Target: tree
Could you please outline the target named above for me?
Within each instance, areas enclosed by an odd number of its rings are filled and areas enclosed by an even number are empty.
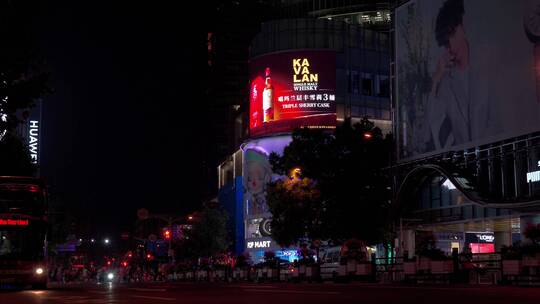
[[[540,224],[535,225],[531,223],[529,223],[526,227],[524,233],[525,237],[529,239],[534,243],[532,244],[539,245],[540,243]]]
[[[214,256],[219,253],[226,251],[229,245],[226,222],[227,224],[228,216],[223,210],[212,208],[206,208],[200,213],[200,217],[193,223],[192,228],[186,231],[185,239],[178,245],[178,252],[181,257],[195,259],[200,257],[207,258]]]
[[[269,184],[267,191],[267,201],[270,212],[274,215],[271,223],[273,239],[282,246],[286,247],[296,243],[299,239],[308,237],[315,238],[319,238],[324,237],[323,231],[320,224],[322,224],[318,216],[320,213],[322,204],[320,198],[320,193],[313,180],[306,178],[296,180],[287,178]]]
[[[387,227],[386,216],[391,196],[389,179],[384,168],[389,167],[392,145],[391,136],[384,138],[380,129],[367,119],[363,119],[360,123],[353,125],[347,120],[332,133],[319,130],[301,129],[293,131],[292,141],[284,150],[283,156],[272,154],[269,159],[275,173],[286,175],[295,168],[300,168],[302,178],[310,182],[304,185],[300,184],[291,188],[287,178],[270,184],[268,191],[268,204],[273,216],[272,231],[274,238],[283,245],[289,245],[298,242],[300,237],[311,239],[326,239],[341,242],[347,239],[356,238],[371,244],[385,240]],[[317,197],[305,195],[306,193],[317,193]]]
[[[35,167],[32,163],[30,155],[27,148],[19,138],[7,132],[2,141],[0,141],[0,175],[10,175],[31,176],[35,171]]]
[[[4,151],[0,156],[0,174],[6,174],[27,175],[31,159],[24,156],[27,152],[20,148],[22,144],[13,132],[21,121],[22,110],[35,106],[35,101],[51,92],[47,83],[49,75],[45,72],[33,45],[31,31],[27,27],[29,23],[27,19],[28,11],[32,9],[32,4],[24,1],[2,1],[0,5],[0,37],[2,37],[2,46],[0,50],[0,140],[2,144],[0,148]],[[8,172],[4,172],[4,168],[9,168]]]

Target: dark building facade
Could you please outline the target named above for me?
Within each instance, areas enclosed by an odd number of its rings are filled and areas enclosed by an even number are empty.
[[[215,186],[217,179],[215,168],[231,153],[236,150],[241,143],[242,138],[246,136],[243,122],[248,93],[248,52],[251,39],[258,32],[260,23],[276,12],[278,1],[215,1],[210,7],[208,12],[206,84],[204,113],[208,122],[204,127],[204,137],[202,149],[205,175],[204,179],[208,180],[208,188],[203,190],[208,197],[215,195]]]

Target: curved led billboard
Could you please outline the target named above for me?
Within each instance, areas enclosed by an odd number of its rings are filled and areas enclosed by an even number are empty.
[[[396,105],[396,130],[399,143],[399,159],[409,160],[450,151],[470,148],[534,132],[540,130],[540,0],[412,0],[396,9],[395,31],[396,77],[395,87]]]
[[[292,139],[290,135],[266,137],[251,140],[247,142],[242,146],[243,154],[243,189],[245,229],[245,238],[246,250],[262,250],[261,254],[266,250],[277,250],[281,248],[271,239],[271,214],[267,205],[266,192],[268,183],[281,177],[272,172],[272,168],[269,160],[269,156],[272,152],[282,154],[285,147],[290,143]]]
[[[249,64],[250,70],[250,136],[255,137],[290,131],[300,127],[323,128],[335,128],[336,122],[336,98],[335,94],[336,80],[336,57],[334,51],[326,50],[307,50],[305,51],[294,51],[269,54],[252,59]]]
[[[266,188],[268,183],[278,178],[273,172],[269,160],[269,155],[274,152],[281,155],[285,147],[290,143],[292,139],[290,135],[284,135],[265,138],[254,139],[247,142],[242,146],[243,154],[243,174],[244,198],[245,202],[244,207],[245,212],[244,215],[247,218],[269,218],[270,215],[266,201]]]

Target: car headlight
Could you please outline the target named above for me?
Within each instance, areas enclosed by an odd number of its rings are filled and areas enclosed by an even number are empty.
[[[113,280],[114,278],[114,274],[113,273],[109,273],[108,272],[107,277],[109,280]]]
[[[44,269],[40,267],[39,267],[35,269],[35,273],[38,275],[42,275],[44,273]]]

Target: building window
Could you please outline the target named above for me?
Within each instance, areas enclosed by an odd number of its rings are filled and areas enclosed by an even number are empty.
[[[352,93],[352,73],[351,71],[347,71],[347,91],[348,93]]]
[[[390,120],[390,111],[386,110],[382,110],[381,114],[382,112],[382,114],[381,118],[385,120]]]
[[[504,178],[503,182],[504,186],[504,196],[508,198],[512,198],[516,197],[515,180],[514,170],[515,170],[514,162],[513,147],[512,145],[508,145],[503,147],[503,153],[504,153],[502,157],[503,161],[503,174]]]
[[[464,213],[463,214],[463,219],[472,219],[473,217],[473,207],[475,206],[470,205],[468,206],[464,206],[463,209]]]
[[[389,77],[380,75],[379,78],[378,89],[377,96],[382,97],[389,97],[390,93],[390,86]]]
[[[368,96],[372,96],[373,94],[373,82],[372,78],[368,75],[364,75],[362,79],[362,95]]]
[[[376,110],[373,108],[366,108],[366,116],[370,118],[377,118],[376,115]]]
[[[359,78],[360,80],[360,76],[357,71],[353,71],[352,74],[352,84],[351,82],[352,92],[354,94],[358,94],[359,92],[360,83]]]
[[[343,104],[337,104],[336,106],[336,110],[337,120],[339,121],[341,120],[342,122],[345,118],[345,108]]]
[[[437,208],[441,207],[441,190],[440,181],[441,177],[438,177],[433,180],[430,186],[431,190],[430,189],[431,195],[431,207],[433,208]]]
[[[352,106],[352,111],[351,116],[356,117],[360,117],[361,115],[360,111],[360,107],[356,106]]]

